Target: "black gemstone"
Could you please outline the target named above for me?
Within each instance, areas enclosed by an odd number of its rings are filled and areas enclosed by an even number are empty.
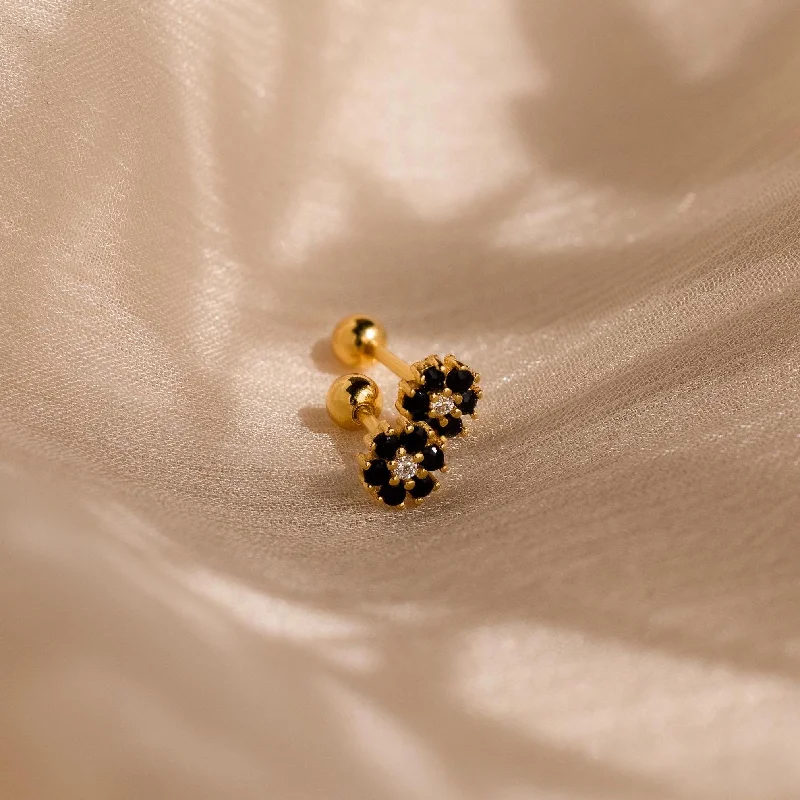
[[[393,506],[397,506],[403,503],[406,495],[406,491],[403,485],[392,486],[387,483],[379,489],[378,496],[388,505]]]
[[[477,394],[472,388],[462,393],[462,401],[459,407],[463,413],[470,415],[474,413],[478,399]]]
[[[423,451],[424,458],[421,465],[427,470],[430,471],[440,470],[445,462],[444,453],[441,448],[436,445],[432,445],[425,448]]]
[[[430,399],[428,393],[422,390],[416,390],[414,397],[404,396],[402,403],[403,407],[410,413],[415,421],[419,421],[425,419],[429,410]]]
[[[443,371],[437,367],[432,366],[423,371],[422,376],[424,383],[426,389],[430,391],[439,392],[444,389],[445,381],[445,375]]]
[[[427,443],[428,434],[426,429],[422,425],[417,425],[411,433],[404,433],[401,437],[401,444],[409,454],[414,454],[421,452]]]
[[[391,473],[385,461],[381,459],[375,459],[370,461],[368,466],[363,473],[365,482],[371,486],[379,486],[388,482],[391,478]]]
[[[463,429],[463,424],[462,419],[449,416],[447,426],[438,425],[439,432],[444,436],[449,438],[457,436]]]
[[[435,484],[434,479],[429,476],[423,479],[415,479],[415,486],[410,492],[413,498],[420,499],[426,497],[433,491]]]
[[[376,455],[385,460],[393,460],[400,445],[400,439],[396,436],[389,436],[385,433],[379,433],[374,439]]]
[[[452,368],[447,376],[446,383],[448,388],[457,393],[462,393],[471,387],[474,380],[474,376],[469,370],[461,368]]]

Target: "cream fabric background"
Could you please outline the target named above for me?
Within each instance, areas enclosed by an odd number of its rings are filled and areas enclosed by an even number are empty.
[[[452,0],[369,3],[362,0],[0,0],[0,348],[0,670],[0,796],[7,798],[431,798],[711,798],[767,800],[800,796],[800,642],[798,336],[800,301],[800,3],[763,0]],[[410,359],[451,350],[482,371],[487,395],[474,437],[454,448],[452,472],[436,501],[404,515],[374,508],[355,481],[357,435],[333,429],[321,408],[335,366],[323,340],[337,318],[357,310],[385,319],[396,351]]]

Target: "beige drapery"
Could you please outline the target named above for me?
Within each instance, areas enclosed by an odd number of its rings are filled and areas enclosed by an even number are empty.
[[[794,798],[800,793],[798,312],[800,176],[800,3],[759,1],[487,0],[381,3],[346,0],[0,1],[0,649],[0,796],[7,798],[432,798]],[[486,398],[472,437],[454,446],[444,491],[417,511],[395,514],[373,506],[356,482],[357,435],[333,429],[322,408],[327,387],[337,372],[324,339],[336,319],[356,310],[378,315],[390,328],[394,350],[411,360],[451,350],[483,373]],[[394,379],[382,369],[373,373],[390,395]]]

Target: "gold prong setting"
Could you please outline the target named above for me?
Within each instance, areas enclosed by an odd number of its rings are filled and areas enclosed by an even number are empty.
[[[464,423],[464,415],[477,419],[476,406],[484,394],[479,384],[481,376],[450,354],[443,359],[434,354],[412,365],[413,370],[420,376],[419,381],[401,381],[396,406],[401,414],[412,421],[425,422],[439,435],[449,438],[467,435],[467,428]]]
[[[383,504],[395,508],[404,508],[418,504],[440,487],[439,481],[432,473],[447,470],[444,451],[445,442],[426,422],[409,422],[402,418],[391,427],[387,421],[382,421],[378,432],[373,436],[364,437],[370,452],[358,454],[362,482],[366,489]]]

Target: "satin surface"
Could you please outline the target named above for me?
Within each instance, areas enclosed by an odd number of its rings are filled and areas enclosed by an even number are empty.
[[[166,2],[0,0],[0,573],[0,796],[7,798],[364,798],[399,799],[796,798],[800,792],[800,644],[798,330],[800,303],[800,3],[763,0],[606,0],[443,0],[377,4],[346,0],[170,0]],[[360,435],[333,428],[324,411],[325,392],[337,373],[325,338],[340,316],[373,313],[388,325],[394,351],[409,360],[452,351],[483,374],[483,417],[453,450],[441,494],[417,510],[394,514],[371,504],[356,480]],[[380,367],[373,373],[390,397],[396,381]]]

